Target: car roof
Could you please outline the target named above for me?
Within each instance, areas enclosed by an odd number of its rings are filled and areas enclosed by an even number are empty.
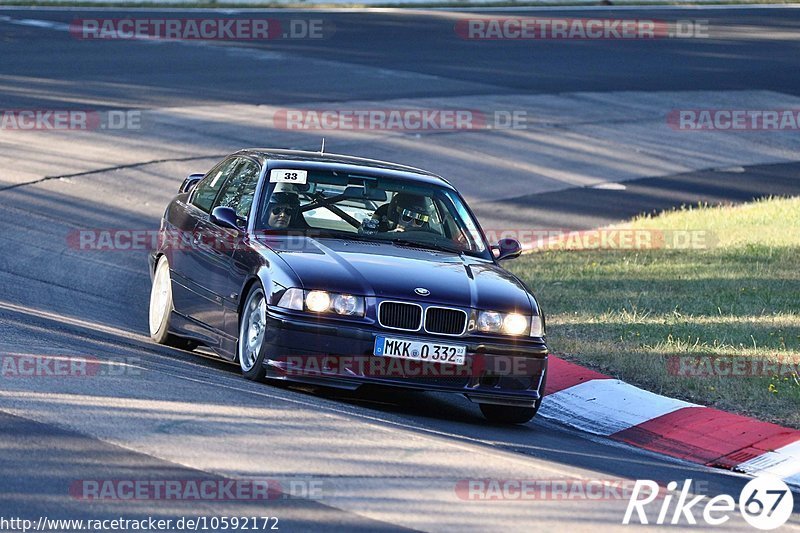
[[[338,154],[291,150],[250,148],[241,150],[235,154],[249,156],[272,168],[276,168],[275,162],[283,166],[294,163],[303,168],[326,169],[357,173],[362,173],[438,185],[442,185],[453,188],[447,180],[436,174],[419,168],[383,161]]]

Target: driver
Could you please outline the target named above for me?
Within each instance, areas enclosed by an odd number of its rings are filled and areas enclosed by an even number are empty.
[[[425,197],[416,194],[401,192],[397,192],[389,203],[377,209],[373,217],[379,221],[378,231],[392,231],[399,232],[429,229],[430,213]]]
[[[271,196],[267,206],[268,218],[267,224],[269,228],[276,229],[284,229],[290,226],[297,217],[300,204],[297,194],[288,192],[274,192]]]

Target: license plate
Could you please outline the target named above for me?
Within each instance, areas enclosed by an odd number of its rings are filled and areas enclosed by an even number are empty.
[[[399,338],[376,336],[374,355],[401,358],[429,362],[446,363],[460,365],[465,364],[466,346],[425,342]]]

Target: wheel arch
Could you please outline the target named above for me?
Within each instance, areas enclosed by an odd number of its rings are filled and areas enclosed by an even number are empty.
[[[149,255],[148,260],[149,273],[152,280],[161,257],[166,254],[162,251],[154,251]]]
[[[242,312],[248,296],[253,286],[257,283],[261,284],[268,302],[271,292],[272,291],[267,288],[272,286],[271,276],[268,268],[264,267],[251,274],[245,281],[242,287],[239,300],[237,307],[237,314],[239,325],[241,325]]]

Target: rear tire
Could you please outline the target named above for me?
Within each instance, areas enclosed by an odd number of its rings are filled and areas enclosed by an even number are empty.
[[[149,326],[150,336],[156,343],[190,351],[197,347],[197,342],[177,337],[169,332],[171,313],[174,308],[171,289],[171,278],[168,259],[164,256],[160,256],[154,274],[151,290],[149,312]]]
[[[237,346],[237,355],[242,373],[246,378],[255,381],[265,381],[265,372],[263,365],[266,355],[264,339],[266,335],[267,322],[265,293],[260,283],[255,283],[248,294],[240,317],[239,336]]]
[[[492,423],[505,424],[523,424],[529,422],[537,413],[542,399],[536,401],[535,407],[522,407],[501,405],[489,404],[479,404],[480,409],[485,418]]]

